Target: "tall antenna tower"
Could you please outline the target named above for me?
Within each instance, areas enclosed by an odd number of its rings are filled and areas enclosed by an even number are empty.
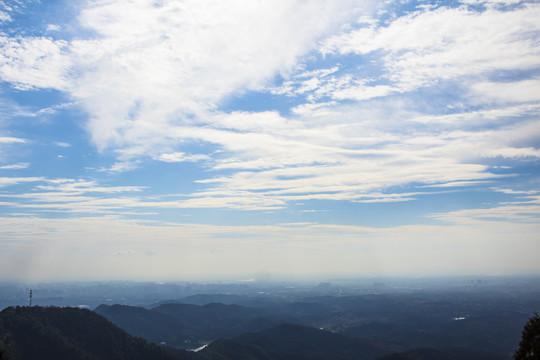
[[[32,304],[32,289],[30,289],[29,298],[29,305],[31,308]]]

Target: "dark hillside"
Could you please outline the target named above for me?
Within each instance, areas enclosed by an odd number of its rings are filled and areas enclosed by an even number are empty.
[[[212,303],[202,306],[191,305],[185,304],[165,304],[152,309],[155,312],[168,315],[192,323],[207,323],[211,322],[229,328],[238,326],[239,324],[262,316],[269,312],[262,309],[249,308],[238,305],[226,305],[218,303]]]
[[[344,331],[345,335],[362,337],[382,346],[399,351],[417,348],[428,348],[443,349],[460,347],[495,354],[501,357],[509,357],[515,350],[516,345],[519,341],[519,335],[518,330],[526,320],[527,314],[497,311],[487,316],[471,316],[459,321],[450,319],[436,322],[422,321],[414,317],[399,319],[390,322],[380,323],[376,322],[348,328]]]
[[[64,360],[93,359],[108,360],[140,360],[147,359],[170,360],[187,359],[187,355],[174,356],[156,345],[148,344],[145,340],[133,337],[104,318],[91,311],[75,308],[39,307],[12,307],[4,309],[0,314],[0,346],[4,346],[2,359],[19,360],[47,359]]]
[[[243,358],[247,359],[284,360],[352,360],[373,359],[387,352],[377,348],[363,341],[327,331],[293,324],[283,324],[267,330],[255,333],[245,334],[230,340],[222,340],[212,344],[200,353],[208,359],[220,359],[221,354],[228,354],[228,360]]]
[[[102,305],[95,309],[97,313],[105,317],[132,335],[142,337],[147,340],[159,344],[163,342],[170,346],[181,348],[195,348],[206,342],[224,338],[230,338],[246,332],[257,331],[269,328],[289,320],[290,316],[278,314],[270,314],[268,310],[261,308],[250,308],[237,305],[228,305],[213,303],[202,306],[175,303],[161,305],[151,310],[139,307],[120,305]]]
[[[215,339],[222,338],[227,338],[239,335],[245,332],[257,331],[272,327],[284,322],[290,321],[291,315],[282,314],[266,308],[253,308],[233,304],[229,305],[218,303],[211,303],[203,306],[197,306],[185,304],[166,304],[157,307],[151,310],[153,311],[180,319],[196,329]]]
[[[170,346],[179,347],[197,347],[196,337],[193,333],[189,331],[189,326],[186,322],[174,317],[163,314],[139,307],[120,305],[101,305],[93,311],[103,316],[132,335],[143,338],[151,342],[158,344],[165,343]]]
[[[426,348],[419,348],[400,353],[383,356],[376,360],[504,360],[505,358],[496,356],[491,353],[486,353],[468,349],[457,348],[441,350]]]
[[[220,294],[199,294],[195,295],[192,295],[181,299],[177,301],[170,301],[167,303],[178,303],[198,305],[200,306],[213,303],[219,303],[228,305],[233,304],[252,307],[265,307],[281,303],[279,300],[269,297],[257,296],[253,297],[244,295]]]
[[[283,324],[258,332],[245,334],[229,339],[217,340],[201,351],[196,353],[162,347],[131,336],[103,317],[91,311],[77,308],[35,307],[10,307],[0,312],[0,359],[21,360],[47,359],[64,360],[100,359],[129,360],[155,359],[160,360],[374,360],[500,360],[509,358],[476,349],[462,347],[446,348],[417,348],[396,352],[383,344],[360,338],[351,337],[325,330],[293,324]],[[120,307],[129,314],[147,314],[136,308]],[[373,327],[385,333],[386,328]],[[107,311],[109,307],[102,307],[101,310]],[[243,312],[240,308],[231,308]]]

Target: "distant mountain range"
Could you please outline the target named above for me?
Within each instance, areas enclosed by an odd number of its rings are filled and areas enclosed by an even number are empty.
[[[145,308],[120,305],[102,305],[95,309],[95,312],[105,317],[134,336],[138,336],[158,344],[164,343],[170,346],[182,348],[195,348],[209,341],[221,338],[229,338],[247,332],[262,330],[284,322],[291,321],[292,317],[274,313],[264,308],[250,308],[237,305],[227,305],[216,303],[199,306],[188,304],[177,304],[164,304],[150,310]]]
[[[515,300],[496,300],[487,294],[469,295],[445,293],[419,296],[405,295],[349,296],[345,297],[323,296],[303,299],[299,302],[261,303],[256,306],[244,306],[235,304],[207,303],[216,300],[238,301],[249,305],[250,299],[241,296],[215,295],[204,295],[187,298],[185,302],[195,302],[202,305],[165,302],[153,308],[147,308],[119,305],[102,305],[94,310],[125,330],[132,335],[141,337],[157,344],[164,344],[177,348],[192,349],[219,339],[230,339],[249,333],[263,331],[284,323],[292,323],[309,327],[321,328],[371,344],[387,353],[404,353],[412,349],[429,348],[448,353],[448,349],[455,348],[490,354],[492,358],[509,358],[515,350],[520,338],[523,325],[531,314],[522,310],[534,305]]]
[[[254,309],[216,304],[195,308],[186,307],[181,304],[167,304],[152,310],[122,306],[104,306],[92,311],[78,308],[26,307],[7,308],[0,312],[0,359],[22,360],[45,359],[65,360],[92,359],[111,359],[224,360],[386,360],[493,360],[505,358],[496,355],[469,348],[427,349],[412,349],[398,353],[366,338],[351,337],[329,331],[293,324],[282,324],[258,331],[215,341],[201,351],[192,352],[154,344],[130,335],[97,313],[97,311],[125,319],[134,316],[131,326],[137,329],[136,322],[143,328],[149,326],[148,334],[159,331],[159,320],[169,325],[182,324],[184,333],[190,330],[185,324],[202,319],[208,322],[203,326],[209,326],[213,315],[217,321],[216,334],[229,324],[235,329],[232,319],[238,315],[242,319],[252,319],[259,315]],[[185,314],[186,309],[193,310],[189,315]]]

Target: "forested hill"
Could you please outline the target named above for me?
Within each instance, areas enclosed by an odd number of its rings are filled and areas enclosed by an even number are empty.
[[[13,307],[4,309],[0,314],[0,360],[21,360],[47,359],[64,360],[89,360],[93,359],[130,360],[146,359],[169,360],[338,360],[373,360],[377,359],[400,360],[470,360],[499,359],[501,358],[464,348],[440,350],[430,349],[419,349],[391,355],[389,350],[366,339],[355,338],[315,328],[292,324],[284,324],[254,333],[248,333],[229,339],[217,340],[200,352],[190,352],[160,346],[148,343],[144,340],[130,335],[97,313],[88,310],[75,308],[41,307]]]
[[[197,353],[171,349],[148,343],[142,339],[131,336],[103,317],[92,311],[76,308],[40,307],[11,307],[0,312],[0,348],[3,353],[0,358],[14,360],[52,359],[59,360],[116,359],[219,360],[291,360],[310,359],[371,360],[386,352],[355,339],[314,328],[290,324],[285,324],[260,332],[247,334],[228,340],[218,340],[204,350]]]
[[[4,309],[0,314],[0,359],[19,360],[47,359],[66,360],[88,359],[135,360],[151,359],[164,360],[177,360],[188,359],[188,353],[183,356],[181,351],[174,355],[154,344],[149,344],[145,340],[131,336],[103,317],[89,310],[75,308],[39,307],[12,307]]]
[[[197,348],[203,343],[222,338],[230,338],[248,332],[260,331],[287,322],[299,322],[290,314],[282,314],[280,309],[253,308],[236,305],[228,305],[213,303],[200,306],[187,304],[172,303],[159,306],[152,309],[122,305],[102,305],[96,308],[95,312],[105,317],[132,335],[137,336],[158,344],[165,343],[170,346],[180,348]]]

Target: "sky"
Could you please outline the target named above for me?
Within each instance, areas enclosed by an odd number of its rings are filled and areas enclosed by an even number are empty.
[[[540,5],[539,1],[495,0],[432,1],[268,0],[84,0],[0,0],[0,280],[176,280],[221,279],[245,280],[292,276],[361,277],[540,274]]]

